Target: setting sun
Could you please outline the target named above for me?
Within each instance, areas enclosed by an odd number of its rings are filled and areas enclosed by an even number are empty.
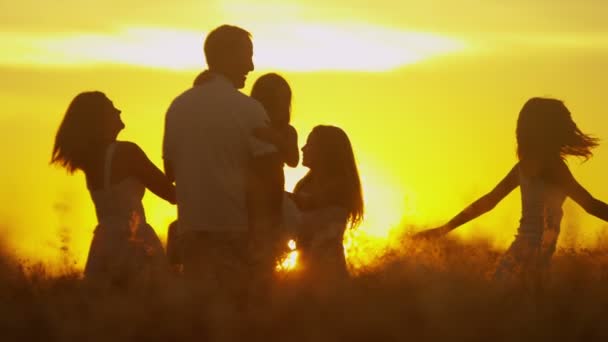
[[[0,144],[3,148],[0,185],[0,341],[192,341],[552,341],[607,341],[608,275],[608,117],[605,110],[608,85],[608,1],[334,0],[197,0],[168,1],[130,0],[0,1]]]
[[[378,1],[375,11],[362,3],[346,4],[341,1],[282,2],[266,0],[253,3],[246,1],[217,1],[183,4],[183,8],[144,5],[141,1],[81,4],[73,1],[50,6],[29,2],[12,5],[14,16],[5,18],[0,36],[0,69],[5,85],[0,91],[5,110],[0,116],[4,146],[23,145],[18,149],[6,149],[2,200],[6,205],[0,211],[5,244],[28,259],[60,264],[59,247],[64,246],[79,267],[83,267],[97,219],[81,175],[69,178],[60,170],[47,166],[54,134],[71,98],[83,90],[102,89],[123,112],[126,128],[118,139],[137,141],[155,164],[160,166],[164,115],[173,98],[191,85],[195,76],[205,65],[201,46],[210,29],[226,22],[243,26],[253,34],[255,71],[249,75],[243,92],[248,94],[255,79],[265,72],[280,72],[293,88],[293,122],[301,148],[314,125],[329,124],[343,128],[351,138],[362,179],[366,211],[364,223],[344,237],[349,262],[361,266],[378,261],[386,250],[399,249],[392,241],[406,229],[416,230],[441,224],[478,197],[490,190],[516,162],[514,134],[515,120],[523,102],[531,96],[552,96],[564,99],[581,127],[601,138],[608,136],[608,126],[602,117],[606,42],[600,30],[589,30],[588,22],[603,25],[596,12],[573,16],[566,26],[548,17],[538,22],[539,8],[521,3],[509,12],[497,4],[465,6],[435,1],[424,3]],[[511,196],[493,212],[455,234],[461,238],[485,238],[498,248],[505,248],[515,233],[520,208],[516,196]],[[601,223],[582,216],[579,208],[567,202],[565,222],[559,243],[570,246],[591,245],[601,231]],[[601,145],[592,161],[582,165],[572,161],[573,172],[601,198],[608,193],[601,183],[608,160]],[[149,193],[144,200],[147,219],[163,240],[168,225],[176,219],[176,210]],[[307,171],[306,167],[285,168],[288,192]],[[557,17],[572,13],[567,6],[554,5]],[[18,188],[10,179],[22,179]],[[69,238],[57,239],[58,231]]]
[[[276,267],[276,271],[281,272],[287,272],[291,271],[296,270],[299,253],[296,248],[297,248],[295,240],[289,240],[287,244],[289,251],[285,253],[285,255],[281,257],[277,263]]]

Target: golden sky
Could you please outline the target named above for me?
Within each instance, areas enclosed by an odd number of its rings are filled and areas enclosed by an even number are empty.
[[[60,0],[53,2],[0,0],[0,141],[5,160],[0,175],[0,231],[7,245],[24,257],[56,264],[62,260],[57,249],[66,242],[78,264],[82,266],[95,223],[94,212],[81,174],[70,178],[61,170],[48,166],[55,131],[70,100],[79,92],[94,89],[104,91],[122,111],[127,127],[119,138],[139,143],[153,161],[160,165],[163,114],[173,98],[190,85],[197,72],[205,66],[201,48],[205,32],[225,22],[248,28],[254,36],[256,71],[250,75],[247,88],[263,72],[278,71],[288,78],[294,92],[294,123],[303,144],[309,131],[317,124],[335,124],[345,129],[351,138],[360,165],[369,216],[361,230],[382,240],[392,228],[408,225],[418,228],[443,223],[472,201],[492,188],[516,162],[514,133],[517,114],[527,97],[550,96],[565,100],[580,128],[604,139],[608,138],[608,120],[605,109],[608,80],[608,2],[597,0],[576,1],[412,1],[368,0],[244,1],[92,1]],[[517,190],[497,209],[457,232],[463,237],[486,237],[502,248],[512,239],[518,225],[519,199]],[[601,221],[588,217],[571,203],[567,203],[561,245],[591,244],[603,230]],[[607,201],[608,148],[601,146],[593,159],[583,164],[573,159],[570,164],[576,177],[596,196]],[[147,193],[145,203],[149,221],[163,237],[168,223],[175,218],[175,209]],[[305,168],[286,171],[290,188],[305,173]]]

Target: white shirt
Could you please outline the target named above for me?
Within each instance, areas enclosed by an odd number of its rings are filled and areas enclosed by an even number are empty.
[[[175,99],[167,111],[163,147],[163,157],[172,167],[175,175],[180,232],[191,231],[206,231],[231,232],[246,231],[248,227],[246,200],[246,180],[250,158],[277,151],[275,147],[254,138],[253,130],[258,127],[267,126],[269,120],[261,104],[238,91],[228,79],[216,73],[211,79],[184,92]]]

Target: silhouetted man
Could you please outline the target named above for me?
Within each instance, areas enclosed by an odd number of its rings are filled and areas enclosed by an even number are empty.
[[[250,278],[250,226],[247,203],[247,190],[250,185],[252,174],[263,173],[276,150],[274,146],[257,140],[253,135],[254,128],[267,126],[268,118],[262,106],[256,101],[237,90],[244,87],[247,74],[255,68],[252,61],[253,47],[249,32],[237,27],[224,25],[210,32],[204,44],[204,51],[209,69],[198,76],[194,86],[177,97],[167,111],[163,148],[167,174],[175,179],[176,184],[179,226],[179,239],[181,243],[185,280],[205,302],[199,304],[209,308],[220,322],[233,313],[237,304],[245,299]]]

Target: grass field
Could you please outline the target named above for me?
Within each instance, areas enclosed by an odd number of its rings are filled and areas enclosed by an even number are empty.
[[[608,244],[589,250],[559,250],[554,259],[552,273],[540,292],[525,288],[504,288],[490,279],[500,253],[483,242],[464,242],[445,240],[431,244],[404,240],[402,250],[387,256],[380,266],[360,272],[348,282],[339,284],[303,283],[296,273],[284,275],[278,280],[271,303],[255,309],[255,319],[242,318],[238,323],[226,324],[226,330],[235,333],[239,340],[292,341],[602,341],[608,341]],[[48,275],[42,265],[25,265],[4,252],[0,259],[0,341],[174,341],[207,340],[208,327],[200,315],[200,309],[206,303],[187,301],[179,275],[168,276],[163,285],[154,287],[144,283],[134,284],[127,288],[108,290],[91,289],[81,278],[80,272],[67,266],[61,275]]]

